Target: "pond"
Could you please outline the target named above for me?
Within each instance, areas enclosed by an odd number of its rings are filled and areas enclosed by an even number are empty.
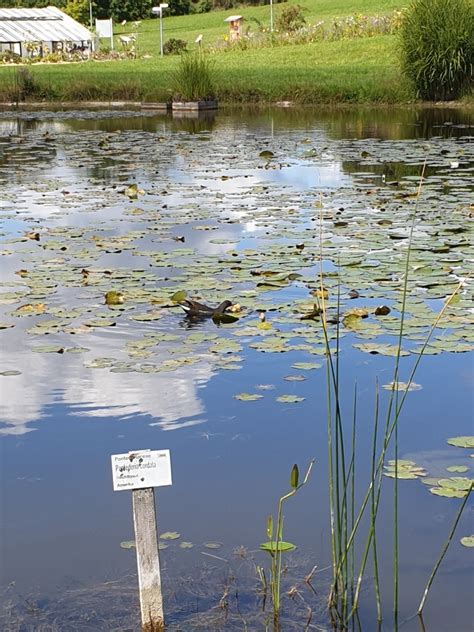
[[[397,428],[398,458],[408,461],[398,483],[399,621],[402,630],[420,630],[415,614],[429,575],[447,539],[472,475],[472,439],[448,444],[448,439],[472,435],[473,378],[472,237],[474,154],[472,110],[410,109],[230,111],[193,119],[120,111],[0,113],[1,327],[0,404],[1,507],[2,516],[1,629],[111,630],[140,628],[130,492],[113,493],[110,456],[138,449],[171,449],[174,485],[156,489],[165,607],[170,630],[264,630],[271,609],[269,597],[262,614],[262,586],[256,566],[268,569],[269,560],[259,547],[266,539],[267,518],[289,486],[289,472],[296,462],[302,474],[315,458],[311,479],[285,506],[284,537],[298,547],[286,555],[282,589],[282,630],[331,630],[326,604],[332,573],[328,480],[327,343],[339,375],[340,406],[348,456],[356,417],[355,504],[359,508],[370,480],[376,392],[381,412],[390,404],[402,312],[404,325],[397,394],[406,398]],[[468,632],[472,627],[472,551],[459,540],[472,534],[472,506],[467,504],[424,609],[426,630]],[[392,629],[393,517],[393,477],[384,476],[377,522],[378,566],[385,629]],[[239,306],[228,322],[187,318],[177,301],[187,296],[215,306],[226,299]],[[371,553],[362,585],[359,630],[377,630]],[[392,440],[383,460],[388,475],[395,448]],[[423,352],[408,392],[402,389]],[[365,540],[359,539],[355,556],[358,569]],[[356,387],[358,412],[352,414]],[[361,528],[367,533],[367,511]]]

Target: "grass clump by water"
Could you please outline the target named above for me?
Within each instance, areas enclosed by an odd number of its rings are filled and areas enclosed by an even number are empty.
[[[402,61],[405,74],[413,83],[419,97],[428,100],[450,100],[458,98],[471,89],[474,76],[474,6],[471,0],[416,0],[408,10],[401,27],[401,41]]]
[[[205,53],[198,51],[188,53],[184,53],[180,58],[178,66],[172,75],[173,99],[176,101],[207,101],[215,99],[215,92],[214,65]]]

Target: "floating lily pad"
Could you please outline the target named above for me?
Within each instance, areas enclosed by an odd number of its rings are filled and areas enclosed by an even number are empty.
[[[170,298],[172,302],[178,303],[185,300],[187,296],[187,292],[183,290],[178,290],[180,291],[175,292]]]
[[[216,542],[205,542],[204,545],[205,548],[212,549],[219,549],[222,547],[222,543]]]
[[[454,465],[446,468],[447,471],[451,473],[464,473],[468,471],[469,469],[468,467],[460,465]]]
[[[296,362],[291,365],[293,369],[302,370],[308,370],[317,369],[322,367],[322,365],[318,363],[304,362]]]
[[[21,371],[17,370],[3,370],[5,371],[0,371],[0,376],[14,376],[21,375],[22,373]]]
[[[179,544],[179,548],[185,549],[189,549],[194,547],[193,543],[185,541],[184,541]]]
[[[385,470],[384,475],[388,477],[395,478],[395,476],[399,479],[415,479],[419,477],[425,477],[427,473],[425,469],[416,465],[416,463],[412,461],[399,459],[397,464],[395,460],[390,460],[384,468]]]
[[[374,354],[379,354],[387,356],[397,356],[398,352],[398,347],[394,345],[379,343],[365,343],[363,344],[354,344],[353,346],[358,349],[367,353]],[[401,349],[400,352],[400,356],[408,356],[409,352],[405,350]]]
[[[451,478],[438,479],[438,487],[430,487],[430,492],[436,495],[447,497],[452,497],[463,498],[468,492],[474,480],[464,477],[451,477]]]
[[[387,390],[406,391],[417,391],[422,389],[422,386],[414,382],[408,383],[399,381],[394,384],[393,382],[383,385],[383,388]]]
[[[305,400],[305,398],[303,397],[292,395],[282,395],[278,397],[275,400],[281,403],[297,403],[301,402]]]
[[[180,538],[180,534],[177,532],[163,532],[159,537],[164,540],[173,540],[178,539]]]
[[[456,437],[448,439],[447,442],[451,445],[458,447],[468,448],[473,449],[474,447],[474,436],[459,436],[461,437]]]
[[[471,548],[474,547],[474,535],[470,535],[472,536],[465,536],[460,539],[460,541],[463,546]]]
[[[105,294],[105,303],[108,305],[118,305],[123,304],[124,300],[124,296],[122,292],[116,291],[110,291]]]
[[[269,541],[260,545],[259,549],[271,553],[276,553],[277,551],[284,552],[289,552],[296,549],[296,545],[285,541],[279,541],[278,543],[275,541]]]
[[[235,400],[236,399],[240,401],[255,401],[263,398],[263,395],[254,393],[245,393],[245,392],[233,396]]]
[[[123,549],[129,549],[136,548],[136,544],[135,540],[130,540],[128,541],[123,541],[120,543],[120,547]]]
[[[289,376],[285,376],[284,379],[285,381],[296,382],[305,381],[306,379],[307,378],[303,375],[287,375]]]

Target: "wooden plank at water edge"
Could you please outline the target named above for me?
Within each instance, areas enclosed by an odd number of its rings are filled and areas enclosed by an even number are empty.
[[[159,555],[156,522],[154,488],[149,488],[133,490],[133,512],[136,547],[141,610],[142,628],[143,632],[156,632],[164,630],[164,620],[161,587]]]

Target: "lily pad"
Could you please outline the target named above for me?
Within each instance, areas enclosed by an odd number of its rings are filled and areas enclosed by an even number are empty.
[[[468,448],[473,449],[474,447],[474,436],[460,436],[458,437],[451,438],[447,440],[448,444],[458,447]]]
[[[124,300],[124,296],[122,292],[116,291],[110,291],[105,294],[105,303],[108,305],[118,305],[123,304]]]
[[[474,547],[474,535],[470,535],[472,536],[466,536],[462,537],[460,541],[463,546],[471,548]]]
[[[235,400],[236,399],[240,401],[255,401],[263,398],[263,395],[255,393],[245,393],[245,392],[233,396]]]
[[[401,391],[417,391],[422,389],[422,386],[414,382],[409,383],[398,381],[394,384],[393,382],[383,385],[384,389],[392,391],[392,390]]]
[[[268,552],[272,554],[278,551],[283,552],[288,552],[296,549],[296,545],[285,541],[279,541],[278,543],[275,541],[269,541],[260,545],[260,550]]]
[[[282,395],[278,397],[275,400],[281,403],[297,403],[301,402],[305,400],[305,397],[303,397],[292,395]]]
[[[395,460],[390,460],[384,468],[385,470],[384,475],[388,477],[401,479],[412,480],[421,477],[425,477],[427,473],[425,469],[419,466],[417,466],[415,462],[408,460],[403,460],[399,459],[397,463]]]
[[[136,544],[135,540],[130,540],[128,541],[123,541],[120,543],[120,547],[123,549],[129,549],[136,548]]]
[[[447,497],[463,498],[468,492],[474,480],[464,477],[450,477],[452,478],[438,479],[438,486],[430,488],[430,492],[436,495]]]
[[[177,532],[163,532],[159,537],[164,540],[175,540],[180,538],[180,534]]]
[[[296,362],[291,365],[293,369],[302,370],[308,370],[317,369],[322,367],[322,365],[318,363],[304,362]]]

